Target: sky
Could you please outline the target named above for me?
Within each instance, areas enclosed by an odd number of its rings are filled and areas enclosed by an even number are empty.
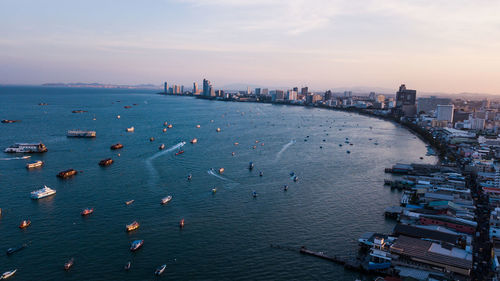
[[[278,87],[309,86],[313,91],[344,87],[374,87],[396,89],[403,82],[410,88],[425,92],[460,93],[464,92],[500,94],[500,1],[494,0],[290,0],[147,0],[140,1],[120,0],[88,0],[84,1],[52,0],[0,0],[0,84],[36,84],[56,82],[92,82],[122,84],[164,83],[191,85],[193,81],[201,82],[204,77],[211,80],[215,87],[236,83]]]

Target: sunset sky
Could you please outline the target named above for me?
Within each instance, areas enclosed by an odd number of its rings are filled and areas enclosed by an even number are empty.
[[[490,0],[465,1],[461,0],[347,0],[246,0],[92,1],[48,1],[1,0],[0,5],[0,84],[37,84],[51,82],[92,82],[126,84],[151,83],[160,85],[163,81],[188,85],[205,77],[214,82],[215,87],[235,83],[246,83],[267,86],[296,86],[307,85],[313,90],[355,86],[394,88],[403,83],[418,91],[455,93],[466,92],[500,94],[500,1]]]

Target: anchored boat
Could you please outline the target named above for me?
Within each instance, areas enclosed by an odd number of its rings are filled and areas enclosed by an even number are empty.
[[[172,199],[172,195],[171,197],[170,195],[166,197],[161,200],[161,204],[165,204],[169,203]]]
[[[155,270],[155,275],[161,275],[164,271],[166,268],[166,264],[164,264],[160,266]]]
[[[43,153],[48,151],[46,147],[43,143],[39,142],[41,143],[17,143],[5,149],[4,152],[9,153]]]
[[[142,248],[142,246],[144,242],[144,240],[136,240],[131,243],[131,245],[130,250],[133,251],[137,251],[141,246]]]
[[[32,169],[37,168],[43,166],[44,162],[40,160],[35,162],[30,163],[29,162],[26,166],[27,169]]]
[[[45,185],[44,184],[44,188],[34,191],[31,192],[31,198],[34,199],[39,199],[53,195],[56,193],[56,190],[54,190]]]
[[[126,231],[128,232],[138,229],[140,225],[137,221],[135,221],[130,224],[126,225]]]

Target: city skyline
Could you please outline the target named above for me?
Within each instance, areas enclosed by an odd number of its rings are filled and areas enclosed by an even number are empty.
[[[403,82],[424,93],[473,93],[500,94],[500,86],[495,82],[500,73],[497,67],[499,57],[496,51],[500,45],[498,35],[500,20],[495,14],[500,3],[489,1],[470,2],[464,1],[421,1],[417,3],[409,1],[307,1],[202,1],[167,1],[144,4],[125,1],[119,5],[94,1],[80,3],[21,1],[6,1],[1,4],[0,35],[0,84],[38,84],[56,82],[89,82],[128,84],[152,83],[158,86],[166,77],[180,85],[192,85],[194,77],[206,77],[219,86],[247,81],[251,84],[273,87],[284,85],[307,85],[314,89],[361,87],[378,87],[392,89]]]

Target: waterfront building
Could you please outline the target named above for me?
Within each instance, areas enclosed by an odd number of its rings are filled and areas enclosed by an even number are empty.
[[[447,121],[451,123],[453,121],[454,105],[450,104],[452,105],[437,105],[437,108],[436,117],[438,121]]]
[[[197,82],[193,82],[193,94],[195,94],[199,93],[199,90]]]
[[[402,84],[399,89],[399,90],[396,94],[396,110],[398,114],[405,116],[412,117],[416,115],[417,114],[416,101],[416,90],[407,89],[405,85],[406,84]]]
[[[437,108],[438,105],[450,105],[451,103],[451,99],[449,98],[437,98],[436,96],[432,96],[428,98],[418,98],[417,105],[417,111],[418,113],[422,112],[427,113],[435,112]]]
[[[263,88],[261,91],[261,95],[266,96],[269,94],[269,90],[267,88]]]
[[[255,88],[254,91],[256,96],[260,96],[261,94],[261,88]]]
[[[289,90],[287,91],[286,100],[292,101],[295,100],[297,100],[297,92],[293,90]]]
[[[168,92],[168,84],[166,81],[164,84],[164,93],[167,94]]]
[[[218,97],[224,97],[224,91],[222,90],[216,90],[215,92],[215,96]]]
[[[369,100],[374,101],[376,100],[376,93],[374,92],[370,92],[369,96]]]
[[[271,95],[273,103],[274,102],[283,102],[285,98],[285,95],[283,90],[273,90],[272,92],[271,90]]]
[[[327,101],[332,99],[332,94],[331,90],[327,90],[324,95],[324,100]]]
[[[384,103],[386,98],[384,95],[381,94],[377,95],[377,99],[376,97],[377,102],[382,103]]]
[[[183,94],[184,92],[184,85],[181,85],[180,92],[180,94]]]
[[[347,98],[352,97],[352,91],[344,91],[344,97]]]
[[[203,79],[203,95],[206,96],[215,96],[215,92],[210,81],[206,79]]]
[[[293,87],[293,89],[292,90],[298,93],[299,91],[298,87]]]
[[[308,87],[306,86],[307,87],[303,87],[301,90],[301,95],[306,96],[307,96],[309,91],[308,92]]]

